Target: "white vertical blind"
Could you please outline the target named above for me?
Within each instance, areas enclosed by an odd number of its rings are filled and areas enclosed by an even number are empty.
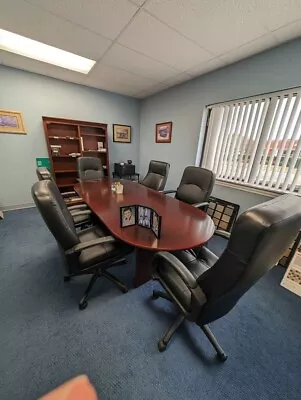
[[[217,179],[232,182],[259,187],[274,191],[301,193],[301,90],[294,91],[241,100],[232,103],[228,102],[211,107],[202,165],[216,173]]]

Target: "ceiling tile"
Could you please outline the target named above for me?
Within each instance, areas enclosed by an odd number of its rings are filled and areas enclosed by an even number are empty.
[[[258,39],[253,41],[249,43],[220,56],[220,58],[224,60],[228,63],[232,63],[245,58],[273,47],[278,44],[277,40],[274,38],[272,34],[267,34]]]
[[[115,66],[139,75],[144,76],[157,82],[163,81],[173,76],[177,75],[179,71],[169,66],[152,59],[142,54],[138,53],[119,44],[115,43],[109,50],[102,59],[105,64]]]
[[[69,82],[80,83],[85,75],[72,71],[52,65],[21,56],[1,50],[0,51],[0,59],[3,65],[43,75],[52,77]]]
[[[201,64],[191,69],[186,71],[186,72],[194,77],[201,75],[219,68],[226,64],[226,62],[220,58],[218,57],[216,57],[209,61]]]
[[[170,78],[163,82],[162,83],[167,87],[169,87],[174,86],[187,81],[193,78],[191,75],[185,72],[183,72],[174,77]]]
[[[140,7],[147,1],[145,0],[129,0],[130,2]]]
[[[201,46],[216,55],[221,54],[234,48],[264,35],[268,31],[259,22],[252,11],[250,0],[188,0],[148,0],[143,8],[185,36],[193,40]]]
[[[62,19],[40,9],[35,6],[19,0],[11,0],[1,9],[0,18],[0,26],[1,28],[62,49],[91,59],[98,60],[109,46],[111,41],[96,34],[92,33],[87,30]]]
[[[148,79],[117,68],[100,63],[98,63],[92,70],[89,75],[84,78],[83,84],[90,86],[96,87],[102,89],[124,94],[132,95],[141,91],[149,88],[153,86],[154,82]]]
[[[139,98],[145,98],[154,94],[160,92],[168,87],[169,86],[161,83],[158,84],[154,85],[151,88],[147,89],[144,90],[134,95],[134,97]]]
[[[297,21],[289,24],[283,27],[272,32],[274,36],[278,39],[279,42],[283,42],[294,39],[301,36],[301,19]]]
[[[301,4],[300,0],[274,0],[270,1],[254,0],[252,2],[254,15],[270,30],[274,30],[281,27],[286,25],[301,18]]]
[[[183,71],[188,69],[213,57],[210,54],[178,33],[150,15],[142,11],[138,13],[134,19],[118,38],[118,42],[130,48],[168,65]]]
[[[44,0],[26,0],[33,4],[53,13],[54,14],[104,36],[111,39],[115,39],[135,14],[138,9],[138,7],[127,0]]]

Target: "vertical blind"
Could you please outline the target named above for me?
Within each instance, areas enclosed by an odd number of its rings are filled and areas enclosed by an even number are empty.
[[[263,96],[263,98],[239,100],[239,101],[212,106],[210,110],[202,166],[214,171],[218,180],[253,186],[275,191],[301,193],[301,92],[293,91],[289,93]]]

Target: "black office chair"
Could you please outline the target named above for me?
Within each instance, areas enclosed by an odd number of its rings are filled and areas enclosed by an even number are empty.
[[[89,209],[86,204],[78,204],[80,205],[67,206],[67,207],[71,214],[75,224],[78,227],[86,226],[88,224],[93,224],[92,217],[92,213]],[[38,167],[36,170],[37,178],[38,176],[39,181],[46,180],[51,180],[56,185],[51,173],[46,167]],[[76,194],[73,190],[68,192],[61,193],[62,197],[65,199]],[[79,200],[81,199],[79,196]]]
[[[34,184],[32,188],[32,196],[36,205],[46,224],[58,243],[60,249],[65,262],[65,266],[67,274],[64,279],[66,281],[70,280],[70,277],[87,274],[92,274],[92,277],[82,299],[78,305],[81,310],[87,307],[87,302],[88,296],[93,286],[98,278],[102,277],[106,278],[116,284],[123,292],[127,292],[126,286],[120,281],[108,272],[107,269],[118,264],[124,264],[124,257],[132,251],[131,247],[116,239],[102,226],[97,225],[80,232],[76,232],[74,223],[71,215],[56,185],[50,180],[43,180]]]
[[[164,351],[173,334],[185,319],[194,322],[199,325],[215,349],[220,360],[224,361],[228,358],[212,333],[207,324],[225,316],[236,304],[241,297],[263,276],[275,265],[296,237],[301,227],[301,200],[298,196],[287,194],[256,206],[241,214],[234,226],[226,249],[219,258],[205,247],[199,249],[195,257],[190,251],[180,251],[173,254],[166,252],[160,252],[155,255],[153,261],[153,278],[159,281],[166,292],[153,291],[153,299],[160,297],[170,300],[178,307],[180,315],[164,337],[158,343],[159,350]]]
[[[189,166],[185,168],[179,187],[175,190],[167,190],[163,193],[167,194],[175,193],[175,198],[182,201],[190,204],[196,207],[201,208],[208,205],[208,201],[210,196],[212,192],[215,181],[215,176],[213,172],[207,169],[193,166]]]
[[[105,177],[103,166],[101,160],[97,157],[77,157],[77,162],[78,176],[80,180],[96,180],[101,179]]]
[[[152,160],[151,162],[150,160],[149,168],[146,176],[139,183],[145,186],[158,191],[162,191],[165,187],[169,172],[170,166],[170,164],[165,162]]]

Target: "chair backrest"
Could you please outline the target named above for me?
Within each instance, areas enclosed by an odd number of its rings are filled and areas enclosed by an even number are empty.
[[[80,180],[94,180],[101,179],[105,177],[103,166],[100,159],[97,157],[79,157],[78,159],[77,157],[77,162],[78,176]]]
[[[37,178],[38,176],[39,181],[44,180],[53,180],[52,174],[50,172],[46,167],[38,167],[36,170]]]
[[[170,166],[170,164],[165,162],[153,160],[151,160],[149,166],[148,173],[140,183],[143,185],[155,190],[160,191],[164,189],[165,187],[169,172]]]
[[[36,206],[49,229],[62,249],[67,250],[69,249],[79,242],[78,236],[74,224],[73,219],[55,183],[50,180],[43,180],[35,183],[32,187],[31,193]]]
[[[185,167],[185,169],[179,186],[176,193],[175,198],[182,201],[187,203],[192,204],[208,201],[209,198],[212,192],[215,181],[215,176],[213,172],[207,169],[199,167],[191,166]]]
[[[198,279],[199,284],[206,295],[207,301],[199,317],[202,324],[206,324],[219,318],[226,314],[232,309],[243,294],[249,289],[276,264],[295,239],[301,228],[301,198],[295,195],[286,194],[251,208],[239,216],[233,228],[227,247],[217,262]]]

